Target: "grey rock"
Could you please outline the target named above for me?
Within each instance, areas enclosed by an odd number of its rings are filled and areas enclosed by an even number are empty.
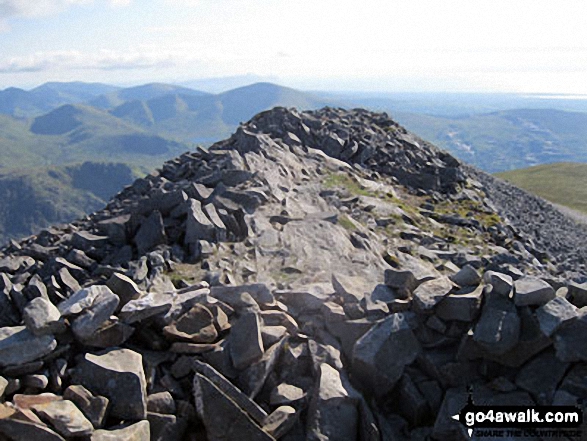
[[[128,349],[110,349],[97,355],[85,354],[83,360],[76,368],[73,374],[74,381],[90,390],[94,394],[103,396],[109,399],[111,405],[110,410],[110,415],[124,419],[138,420],[146,418],[146,381],[142,361],[142,356],[138,353]]]
[[[579,361],[587,361],[587,347],[585,344],[587,337],[587,312],[582,308],[577,318],[569,322],[554,334],[554,345],[556,349],[557,357],[562,361],[568,362]]]
[[[555,298],[555,290],[546,282],[540,279],[532,277],[524,277],[517,280],[514,283],[515,290],[514,301],[517,306],[526,306],[530,305],[535,306],[541,306]]]
[[[283,326],[263,326],[261,332],[262,339],[264,348],[266,350],[273,345],[283,338],[287,334],[287,329]]]
[[[38,359],[50,353],[57,347],[57,343],[53,335],[34,336],[25,326],[16,326],[14,327],[8,327],[0,328],[0,367],[12,365],[21,365]]]
[[[516,376],[516,385],[530,393],[536,402],[540,405],[546,406],[551,404],[558,386],[564,375],[568,369],[569,364],[561,361],[556,358],[554,351],[549,350],[544,352],[523,366]]]
[[[281,405],[294,403],[300,401],[306,397],[306,393],[300,388],[296,386],[289,384],[285,383],[281,383],[271,392],[270,399],[270,405]]]
[[[293,407],[289,406],[280,406],[269,415],[264,422],[263,429],[265,431],[276,439],[279,439],[289,432],[297,421],[299,415],[298,415]]]
[[[452,283],[448,277],[443,276],[439,278],[426,281],[420,284],[412,293],[414,305],[418,311],[423,312],[432,310],[443,298],[449,294],[453,287]]]
[[[275,294],[279,300],[286,304],[290,312],[295,317],[303,313],[317,312],[321,310],[324,303],[332,299],[333,291],[332,285],[327,283],[315,283],[310,285],[297,286],[289,290],[278,290]]]
[[[237,286],[212,286],[210,289],[210,295],[215,298],[233,307],[240,306],[240,295],[247,292],[259,305],[274,305],[275,299],[268,287],[265,284],[259,283],[248,284]]]
[[[176,414],[176,404],[172,396],[168,391],[163,391],[165,392],[161,392],[150,394],[147,398],[147,408],[148,412],[152,412],[162,414]]]
[[[500,355],[515,347],[518,342],[520,335],[521,322],[515,307],[513,304],[504,299],[505,301],[498,304],[489,302],[483,307],[481,316],[475,327],[473,338],[483,349],[492,354]]]
[[[60,400],[44,404],[40,404],[32,406],[32,410],[44,421],[50,424],[60,434],[65,437],[78,437],[90,435],[95,430],[91,423],[75,405],[75,404],[68,400]]]
[[[107,411],[109,400],[102,396],[94,396],[91,392],[81,385],[71,385],[64,391],[63,398],[72,402],[79,408],[95,429],[99,429],[103,427],[107,415]]]
[[[23,321],[27,328],[34,334],[38,336],[52,334],[56,334],[64,332],[66,328],[59,311],[50,301],[42,297],[37,297],[30,301],[24,309],[23,312]]]
[[[266,432],[252,419],[250,415],[241,408],[210,380],[200,373],[196,373],[194,377],[194,395],[197,412],[206,429],[207,438],[211,441],[239,441],[245,439],[255,441],[257,440],[268,441],[275,439]],[[230,424],[225,423],[230,420]]]
[[[274,369],[281,354],[282,350],[286,343],[285,338],[280,344],[276,344],[271,347],[265,352],[260,360],[246,368],[238,377],[238,383],[242,391],[247,394],[252,400],[259,394],[267,379]]]
[[[219,372],[211,366],[194,359],[193,366],[195,371],[205,377],[215,385],[229,400],[233,402],[254,420],[257,424],[261,425],[268,415],[259,405],[249,398],[229,381]]]
[[[474,287],[470,286],[452,294],[450,294],[443,298],[436,308],[435,313],[438,317],[444,320],[456,320],[466,322],[471,322],[477,318],[480,309],[483,296],[483,286]]]
[[[570,282],[568,285],[568,298],[576,307],[581,308],[587,305],[587,282],[579,284],[580,283]]]
[[[142,295],[142,292],[133,280],[125,275],[118,273],[113,273],[107,282],[106,285],[112,292],[118,296],[120,300],[118,308],[120,309],[130,301],[137,299]]]
[[[58,307],[63,317],[77,316],[72,321],[72,329],[77,338],[81,340],[91,337],[107,321],[117,308],[119,303],[119,299],[107,286],[101,285],[93,285],[80,291],[65,301],[59,304]]]
[[[253,363],[260,360],[264,353],[259,315],[255,312],[244,312],[236,321],[232,327],[229,339],[231,359],[235,368],[239,370],[245,369]]]
[[[145,420],[119,428],[112,428],[108,430],[96,430],[91,436],[90,441],[146,441],[150,440],[150,426],[148,421]]]
[[[142,224],[134,238],[134,242],[136,245],[139,256],[143,255],[156,246],[167,243],[167,239],[161,214],[159,211],[155,210],[149,216]]]
[[[184,244],[190,244],[195,243],[200,240],[214,241],[215,235],[215,227],[202,210],[202,205],[197,199],[189,199],[187,203],[187,218],[186,223]]]
[[[336,370],[328,364],[322,364],[319,369],[316,387],[310,403],[310,407],[308,411],[307,440],[326,440],[330,439],[355,441],[359,426],[357,406],[358,402],[358,395],[347,380]]]
[[[409,320],[409,315],[402,313],[396,313],[379,322],[357,341],[353,349],[352,364],[352,371],[355,377],[369,390],[377,396],[381,396],[391,391],[403,373],[405,367],[415,360],[420,350],[420,345],[413,332]]]
[[[481,277],[477,270],[470,265],[464,265],[457,273],[450,276],[450,279],[456,284],[462,287],[469,286],[478,286],[481,282]]]
[[[72,245],[79,250],[86,251],[90,250],[92,248],[100,248],[108,243],[108,237],[104,236],[98,236],[90,233],[86,231],[81,230],[74,233],[72,237]]]
[[[373,285],[363,278],[356,276],[350,276],[338,273],[332,273],[332,283],[335,293],[341,297],[344,303],[358,303],[364,298],[366,293],[373,291]]]
[[[575,319],[578,315],[577,308],[564,297],[556,297],[536,310],[536,316],[540,324],[540,328],[545,335],[550,337],[553,334],[562,326],[570,321]]]
[[[483,281],[488,284],[492,285],[494,293],[505,297],[509,296],[513,288],[513,280],[511,276],[493,271],[486,271],[483,276]]]
[[[0,402],[0,435],[14,441],[64,441],[64,438],[49,428],[38,419],[34,420],[30,418],[28,414],[8,406]]]
[[[178,341],[186,341],[196,343],[213,343],[218,337],[218,333],[214,324],[214,317],[208,308],[202,305],[195,305],[187,312],[170,324],[163,328],[164,334],[170,339]]]

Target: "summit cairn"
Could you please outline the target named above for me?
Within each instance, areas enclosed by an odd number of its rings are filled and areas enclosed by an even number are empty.
[[[533,226],[509,223],[501,207],[505,183],[499,184],[403,129],[385,114],[328,108],[311,112],[278,108],[259,114],[224,141],[166,162],[160,170],[126,187],[104,209],[72,224],[51,228],[0,250],[0,439],[183,440],[324,440],[469,439],[464,427],[451,417],[467,403],[469,387],[477,404],[571,405],[587,397],[585,378],[587,323],[584,266],[565,256],[565,235],[559,234],[552,249],[534,237]],[[586,233],[572,224],[548,224],[557,214],[544,209],[544,232],[562,228],[577,239]]]

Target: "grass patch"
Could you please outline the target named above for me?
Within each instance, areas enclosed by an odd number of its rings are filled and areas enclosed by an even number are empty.
[[[587,164],[581,163],[555,163],[495,174],[497,176],[506,180],[519,187],[557,204],[563,205],[575,210],[587,213]]]
[[[356,230],[356,226],[354,222],[347,216],[345,215],[341,215],[338,219],[338,223],[344,228],[347,230],[352,231]]]

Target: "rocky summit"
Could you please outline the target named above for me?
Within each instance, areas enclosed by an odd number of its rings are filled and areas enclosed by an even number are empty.
[[[470,391],[476,405],[574,405],[587,397],[587,289],[584,256],[587,233],[549,205],[462,163],[400,127],[385,114],[328,108],[311,112],[277,108],[260,114],[208,150],[187,153],[121,191],[103,210],[71,224],[50,228],[20,242],[12,242],[0,252],[0,438],[18,441],[80,439],[101,440],[463,440],[469,437],[464,426],[450,417],[466,406]]]

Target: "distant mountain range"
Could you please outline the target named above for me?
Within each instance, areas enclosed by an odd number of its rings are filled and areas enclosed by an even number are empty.
[[[47,83],[29,91],[13,88],[0,91],[0,189],[0,200],[4,205],[5,218],[0,218],[0,242],[9,237],[16,237],[53,222],[67,222],[102,203],[141,172],[153,169],[167,160],[195,147],[196,143],[208,145],[231,134],[239,124],[261,111],[278,106],[312,109],[324,107],[369,107],[386,110],[402,125],[460,158],[491,173],[557,161],[587,161],[587,113],[545,109],[510,109],[517,103],[544,104],[544,100],[515,98],[504,96],[403,94],[379,97],[369,94],[340,95],[317,92],[310,93],[269,83],[258,83],[215,94],[176,85],[153,83],[127,88],[103,84],[75,82],[71,83]],[[82,195],[64,167],[82,167],[83,163],[99,164],[110,163],[111,180],[118,185],[102,196],[97,196],[99,180],[91,182]],[[27,221],[18,217],[25,211],[17,202],[27,199],[34,208]],[[15,192],[1,189],[27,188],[28,196],[10,197]],[[61,190],[53,193],[61,202],[51,203],[52,193],[44,190],[52,185]],[[501,106],[509,110],[481,113]]]

